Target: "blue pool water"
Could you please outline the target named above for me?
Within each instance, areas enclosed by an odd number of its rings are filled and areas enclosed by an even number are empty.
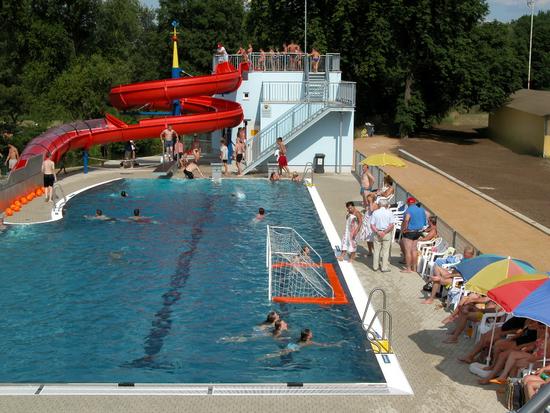
[[[84,193],[69,202],[64,220],[46,224],[11,228],[1,236],[3,265],[0,270],[2,316],[0,320],[0,382],[148,382],[165,383],[382,382],[383,376],[373,355],[367,349],[354,304],[328,307],[313,305],[279,305],[268,302],[265,257],[266,224],[292,226],[329,262],[334,262],[334,256],[305,187],[289,182],[271,183],[261,180],[225,180],[220,185],[208,181],[128,180],[113,183]],[[323,343],[340,342],[340,347],[310,346],[286,355],[277,354],[286,344],[255,332],[254,328],[272,308],[280,312],[289,324],[291,338],[297,338],[301,328],[308,327],[314,331],[314,340]],[[143,215],[151,217],[152,223],[138,223],[125,220],[134,208],[140,208]],[[84,215],[93,215],[97,207],[117,221],[103,222],[86,219]],[[267,209],[265,223],[255,223],[253,219],[259,206]],[[129,198],[119,197],[120,190],[128,192]]]

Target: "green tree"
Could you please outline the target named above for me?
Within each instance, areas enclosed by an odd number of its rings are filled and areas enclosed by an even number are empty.
[[[531,78],[531,88],[535,89],[550,90],[550,11],[545,12],[540,12],[534,17],[533,26],[533,42],[532,55]],[[524,16],[519,19],[511,23],[514,39],[514,46],[518,52],[523,68],[523,72],[521,77],[523,86],[527,88],[527,77],[529,46],[530,24],[530,16]]]

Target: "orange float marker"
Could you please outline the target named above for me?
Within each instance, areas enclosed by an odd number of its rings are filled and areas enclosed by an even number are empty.
[[[27,201],[26,197],[21,197],[20,200],[21,204],[23,205],[27,204],[28,201]]]
[[[6,216],[12,216],[13,214],[13,210],[11,208],[7,208],[4,212]]]

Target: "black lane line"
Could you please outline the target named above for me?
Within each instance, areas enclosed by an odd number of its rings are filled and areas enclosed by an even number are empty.
[[[171,316],[172,312],[172,306],[178,302],[182,295],[181,291],[185,285],[189,277],[190,273],[191,262],[203,234],[203,227],[205,223],[210,217],[214,200],[209,198],[204,208],[201,211],[202,217],[196,222],[192,228],[191,239],[187,250],[181,253],[177,260],[176,271],[171,277],[170,284],[170,288],[162,296],[163,304],[160,310],[155,313],[152,323],[152,327],[145,339],[144,348],[144,356],[129,363],[124,364],[123,367],[166,367],[170,368],[174,366],[161,365],[155,361],[155,357],[161,350],[163,346],[165,337],[170,333],[172,322]]]

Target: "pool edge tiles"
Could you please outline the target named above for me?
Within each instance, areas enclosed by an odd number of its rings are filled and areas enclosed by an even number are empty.
[[[378,362],[384,376],[390,395],[412,395],[414,393],[401,367],[395,354],[375,354],[375,357]],[[346,261],[338,261],[338,264],[354,303],[359,316],[361,318],[367,305],[367,295],[352,264]],[[307,188],[331,246],[340,245],[340,238],[325,206],[315,186],[307,184]],[[375,319],[373,325],[376,332],[380,337],[382,333],[382,327],[379,320]],[[372,319],[375,314],[372,304],[367,310],[367,319]]]

